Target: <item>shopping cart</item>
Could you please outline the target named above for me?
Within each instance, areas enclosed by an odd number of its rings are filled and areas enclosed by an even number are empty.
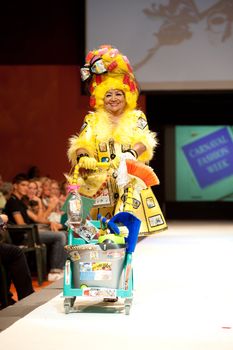
[[[132,256],[136,246],[141,222],[134,214],[125,211],[117,214],[109,220],[100,216],[98,221],[91,221],[90,224],[94,226],[99,235],[99,239],[91,239],[87,242],[84,238],[78,237],[70,227],[68,233],[68,244],[66,248],[68,255],[65,265],[63,294],[64,298],[64,310],[66,314],[78,311],[78,300],[82,300],[83,297],[94,298],[99,297],[105,301],[115,301],[121,298],[124,300],[124,308],[126,316],[130,313],[133,297],[133,277]]]

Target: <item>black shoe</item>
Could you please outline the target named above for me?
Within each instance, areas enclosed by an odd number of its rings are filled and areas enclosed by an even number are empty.
[[[0,303],[0,310],[1,310],[9,306],[11,306],[15,304],[16,302],[13,298],[9,298],[8,301],[8,305],[7,305],[4,303]]]

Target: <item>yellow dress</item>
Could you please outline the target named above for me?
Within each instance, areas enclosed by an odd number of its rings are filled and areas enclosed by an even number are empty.
[[[133,148],[135,144],[141,142],[146,146],[146,150],[136,159],[140,162],[148,164],[152,158],[157,142],[155,133],[149,130],[145,114],[139,110],[127,111],[120,118],[118,124],[113,126],[106,112],[102,111],[91,112],[85,117],[84,122],[79,135],[72,137],[70,141],[70,147],[68,151],[68,155],[73,164],[76,164],[76,151],[80,148],[85,148],[88,152],[90,156],[95,158],[99,162],[109,162],[116,157],[120,157],[121,153]],[[83,194],[92,196],[91,187],[91,182],[96,184],[100,188],[91,215],[92,219],[96,219],[98,213],[109,218],[123,209],[127,191],[120,190],[116,184],[116,172],[111,167],[106,176],[102,173],[94,175],[89,180],[90,187],[88,189],[88,181],[83,193]],[[136,180],[134,176],[134,182],[139,182],[133,188],[132,211],[141,221],[140,235],[148,235],[166,229],[167,227],[163,214],[151,188],[140,187],[141,179]]]

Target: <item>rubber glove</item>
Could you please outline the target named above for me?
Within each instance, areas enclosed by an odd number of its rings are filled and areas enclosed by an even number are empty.
[[[131,152],[127,151],[122,153],[121,152],[121,157],[117,157],[117,155],[111,162],[111,163],[114,169],[118,169],[120,165],[121,159],[123,158],[125,160],[129,159],[130,160],[137,160],[137,159]]]
[[[123,156],[126,161],[126,159],[133,160],[137,160],[137,159],[131,152],[127,151],[123,153]]]

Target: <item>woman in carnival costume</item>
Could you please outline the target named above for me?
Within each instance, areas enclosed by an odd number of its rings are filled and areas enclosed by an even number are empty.
[[[146,179],[148,177],[147,170],[152,168],[144,166],[152,159],[157,143],[156,134],[149,130],[145,114],[136,108],[139,92],[137,83],[128,59],[114,47],[107,45],[103,45],[97,49],[89,52],[86,58],[86,62],[81,71],[82,80],[88,85],[90,96],[90,105],[93,110],[86,115],[80,133],[70,138],[68,157],[74,167],[78,164],[79,171],[78,180],[81,195],[96,198],[91,214],[91,219],[96,219],[98,214],[110,218],[119,211],[126,210],[130,191],[131,203],[130,209],[141,221],[140,235],[147,235],[167,228],[165,220],[158,203]],[[122,179],[125,165],[129,166],[131,161],[131,168],[126,182]],[[107,164],[109,169],[96,172],[99,162]]]

